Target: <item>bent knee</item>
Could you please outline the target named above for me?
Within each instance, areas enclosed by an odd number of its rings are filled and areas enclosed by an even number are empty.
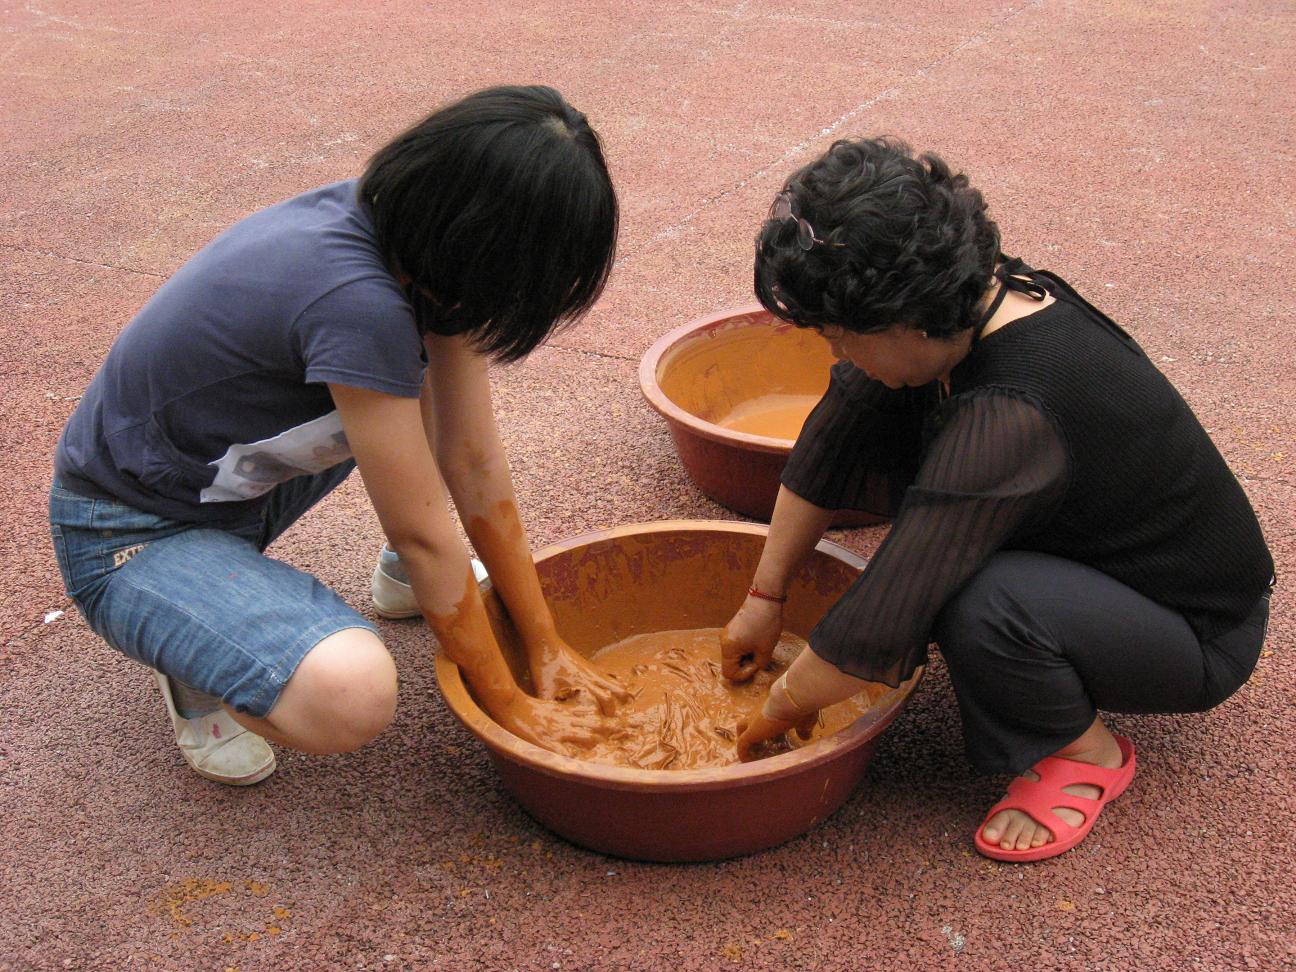
[[[398,680],[394,662],[380,639],[367,629],[347,629],[324,638],[304,658],[284,691],[290,704],[286,717],[303,717],[299,731],[310,738],[309,747],[314,752],[350,752],[368,743],[389,725],[395,713]]]
[[[1029,555],[1013,552],[998,553],[946,603],[936,617],[933,627],[933,640],[939,644],[944,656],[983,652],[989,644],[1005,639],[1012,640],[1026,636],[1023,622],[1030,616],[1023,606],[1023,579],[1030,576],[1022,567]]]

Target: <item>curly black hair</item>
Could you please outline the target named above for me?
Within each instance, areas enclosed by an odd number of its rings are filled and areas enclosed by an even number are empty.
[[[793,174],[784,186],[795,218],[767,219],[758,234],[754,276],[756,296],[777,317],[803,327],[818,328],[831,324],[858,333],[881,331],[898,324],[947,338],[976,324],[977,308],[990,284],[999,250],[999,233],[980,192],[933,153],[916,156],[903,141],[883,137],[834,143],[823,156]],[[799,218],[811,226],[812,241],[798,225]]]

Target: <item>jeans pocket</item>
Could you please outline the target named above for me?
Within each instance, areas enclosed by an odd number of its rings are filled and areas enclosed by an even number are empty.
[[[65,592],[70,596],[73,588],[71,573],[66,547],[66,543],[61,525],[55,524],[50,524],[50,533],[58,567],[63,583]]]
[[[50,531],[67,591],[83,608],[95,585],[124,564],[151,542],[187,529],[190,525],[162,518],[115,501],[79,495],[56,486],[50,492]]]

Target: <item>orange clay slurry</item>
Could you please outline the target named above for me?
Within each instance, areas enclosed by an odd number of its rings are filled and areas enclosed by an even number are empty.
[[[722,677],[717,650],[720,628],[641,633],[601,649],[592,656],[599,668],[617,677],[635,696],[619,713],[616,721],[628,731],[598,742],[583,758],[611,764],[646,769],[693,769],[729,766],[739,761],[736,744],[740,728],[762,704],[770,685],[805,646],[804,640],[784,631],[770,666],[745,684],[735,684]],[[868,692],[822,711],[806,738],[793,739],[791,733],[753,751],[752,758],[780,753],[845,728],[868,709],[873,695]]]
[[[819,400],[819,396],[804,394],[769,394],[740,403],[715,424],[733,431],[793,441],[797,438],[810,412]]]
[[[470,569],[467,573],[464,595],[451,614],[429,615],[428,620],[441,646],[461,670],[481,705],[498,724],[528,742],[566,755],[576,755],[616,729],[590,707],[536,699],[524,693],[516,683],[504,660],[487,617],[478,585]]]
[[[498,502],[493,520],[475,516],[466,528],[479,557],[485,562],[495,588],[504,603],[524,645],[534,688],[542,699],[566,700],[583,691],[596,703],[600,712],[608,716],[631,698],[630,693],[613,679],[599,672],[569,646],[557,631],[549,608],[544,599],[517,510],[511,501]]]

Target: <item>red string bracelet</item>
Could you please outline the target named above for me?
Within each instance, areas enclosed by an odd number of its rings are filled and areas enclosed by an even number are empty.
[[[750,586],[747,595],[780,604],[785,603],[788,599],[787,595],[778,596],[763,592],[754,586]]]

